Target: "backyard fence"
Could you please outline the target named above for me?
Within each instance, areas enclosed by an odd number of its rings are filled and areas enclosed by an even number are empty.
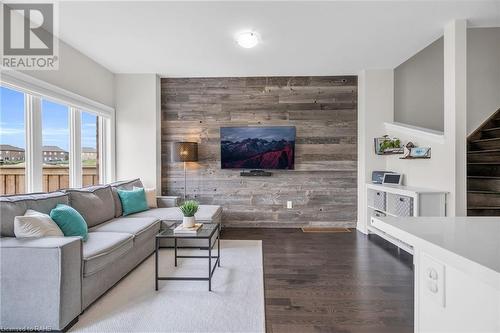
[[[25,193],[25,170],[24,166],[0,166],[0,195],[5,195]],[[42,176],[42,188],[44,192],[57,191],[55,190],[64,189],[69,187],[69,168],[66,166],[44,166]],[[94,166],[88,167],[83,166],[82,186],[95,185],[99,183],[98,169]]]

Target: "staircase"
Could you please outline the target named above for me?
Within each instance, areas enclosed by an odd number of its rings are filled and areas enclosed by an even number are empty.
[[[467,165],[467,212],[468,216],[500,216],[500,108],[473,133],[468,138]]]

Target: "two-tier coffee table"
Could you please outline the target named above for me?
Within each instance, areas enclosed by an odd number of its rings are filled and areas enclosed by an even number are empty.
[[[158,291],[158,280],[178,280],[201,281],[208,281],[208,288],[211,292],[211,280],[216,267],[220,265],[220,226],[217,222],[212,224],[204,224],[200,230],[195,234],[175,234],[174,229],[179,224],[176,224],[167,229],[160,231],[160,233],[156,235],[155,256],[155,287]],[[167,277],[158,275],[159,245],[161,238],[169,238],[174,240],[174,264],[177,268],[177,258],[208,258],[208,277]],[[201,246],[186,246],[178,247],[178,239],[207,239],[207,247],[205,248]],[[178,255],[178,249],[187,249],[185,248],[205,250],[208,250],[208,256],[198,256]],[[212,253],[215,243],[217,243],[217,256],[213,256]],[[212,259],[216,259],[213,265],[212,264]],[[216,237],[214,241],[214,236]]]

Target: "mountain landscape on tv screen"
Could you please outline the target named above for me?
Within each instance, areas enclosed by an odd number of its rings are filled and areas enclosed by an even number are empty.
[[[221,128],[221,168],[227,168],[250,169],[294,169],[295,127],[260,127],[250,128],[246,127],[244,128]]]

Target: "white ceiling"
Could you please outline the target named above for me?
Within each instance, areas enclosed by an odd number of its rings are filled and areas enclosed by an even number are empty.
[[[146,2],[60,2],[60,38],[115,73],[157,73],[168,77],[198,76],[321,75],[352,74],[366,68],[393,68],[440,36],[445,24],[456,18],[467,18],[471,26],[500,26],[500,1],[352,1],[310,2],[304,1],[282,2],[209,2],[164,2],[160,1]],[[253,29],[261,35],[262,43],[252,49],[244,49],[238,46],[234,39],[235,34],[245,29]]]

